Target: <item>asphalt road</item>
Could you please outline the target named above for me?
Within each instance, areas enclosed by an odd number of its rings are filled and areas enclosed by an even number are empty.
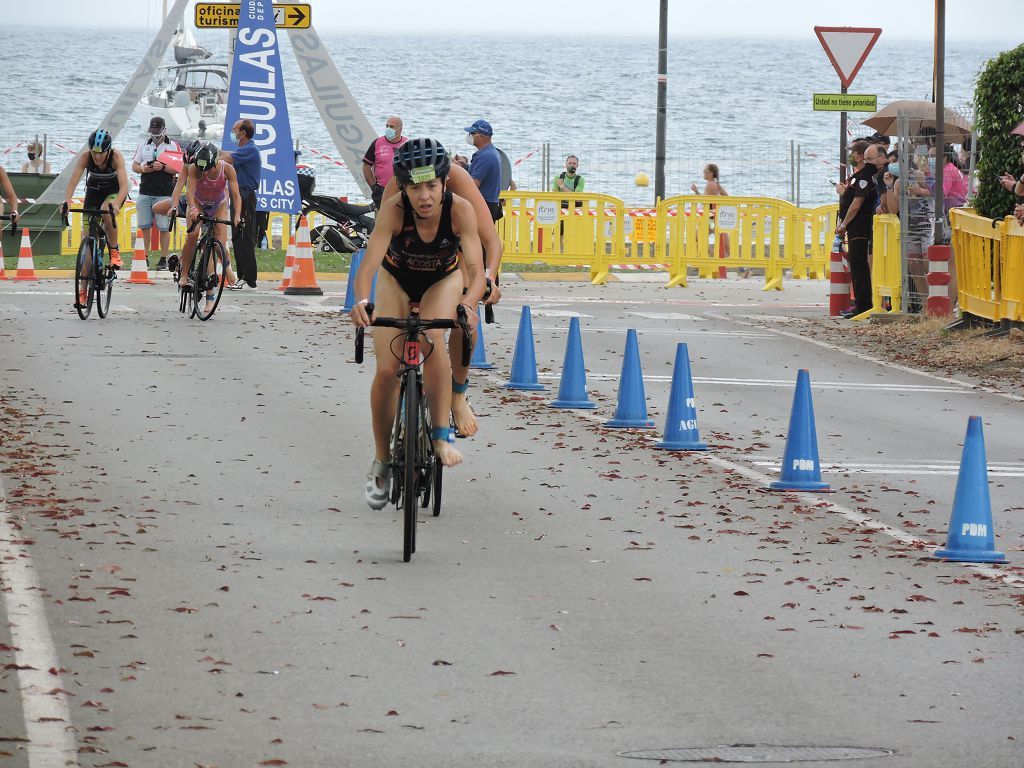
[[[176,314],[174,290],[163,279],[158,286],[117,286],[110,318],[80,321],[70,305],[70,281],[0,282],[0,463],[5,629],[0,630],[0,765],[33,766],[309,766],[590,767],[644,765],[616,753],[657,748],[749,744],[885,747],[895,755],[856,762],[864,766],[1007,768],[1024,764],[1024,616],[1024,407],[1019,392],[985,391],[969,380],[923,375],[842,351],[823,337],[825,284],[788,283],[785,293],[763,294],[752,281],[698,282],[672,292],[648,282],[608,285],[508,281],[497,324],[484,329],[494,371],[474,373],[472,392],[482,431],[461,444],[468,460],[446,476],[443,516],[423,519],[413,562],[401,562],[401,526],[393,507],[373,513],[362,500],[363,477],[373,457],[366,398],[373,363],[354,365],[351,327],[338,314],[341,286],[328,284],[326,297],[299,299],[266,289],[231,294],[207,324]],[[626,328],[638,328],[650,414],[662,431],[677,341],[689,344],[704,453],[664,453],[650,447],[655,435],[601,429],[613,412]],[[958,565],[928,559],[945,537],[967,418],[983,416],[997,546],[1010,557],[1008,566]],[[810,369],[820,451],[832,494],[768,494],[764,486],[777,477],[799,368]],[[579,315],[594,411],[560,411],[546,406],[557,387],[569,316]],[[523,303],[531,304],[543,394],[504,391]]]

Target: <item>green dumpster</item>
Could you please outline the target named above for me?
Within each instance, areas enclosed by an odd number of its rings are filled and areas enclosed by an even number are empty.
[[[57,176],[53,174],[8,173],[19,201],[19,220],[17,233],[11,234],[9,222],[4,221],[2,243],[4,256],[9,259],[19,256],[21,237],[21,229],[26,226],[30,231],[34,256],[47,255],[59,255],[61,235],[64,229],[59,210],[60,204],[46,204],[28,203],[23,201],[37,199]]]

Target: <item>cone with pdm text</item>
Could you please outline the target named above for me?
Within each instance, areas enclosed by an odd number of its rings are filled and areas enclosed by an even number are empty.
[[[142,229],[138,229],[135,241],[131,265],[131,273],[127,282],[133,284],[147,284],[151,285],[155,282],[149,277],[145,243],[145,236]]]
[[[483,324],[478,306],[477,311],[476,341],[475,343],[470,364],[470,369],[491,369],[495,366],[487,361],[486,350],[483,331]]]
[[[549,407],[571,409],[589,409],[596,408],[596,404],[589,397],[587,391],[585,365],[581,337],[579,317],[571,317],[557,398],[549,403]]]
[[[305,215],[301,216],[296,242],[293,270],[290,286],[284,290],[284,295],[308,295],[323,296],[323,290],[318,286],[308,225]]]
[[[20,249],[15,277],[14,280],[36,280],[37,278],[35,271],[30,239],[30,233],[28,228],[23,228]]]
[[[283,291],[289,287],[294,267],[295,247],[295,237],[292,233],[289,238],[289,243],[286,252],[286,257],[281,284],[274,290]]]
[[[1006,562],[1005,554],[995,550],[994,532],[988,482],[987,463],[981,416],[970,416],[968,423],[947,537],[946,547],[935,551],[933,556],[940,559],[964,562]]]
[[[503,387],[510,389],[532,391],[540,391],[546,388],[539,383],[537,369],[530,306],[525,304],[522,308],[511,372],[509,380]]]
[[[818,491],[830,491],[830,485],[822,481],[808,369],[801,369],[798,373],[782,466],[780,480],[769,485],[771,490]]]
[[[0,280],[6,280],[8,279],[6,275],[4,261],[4,257],[2,243],[2,237],[0,237]]]
[[[639,352],[636,329],[628,329],[625,350],[619,385],[617,407],[613,418],[603,423],[606,428],[631,428],[646,429],[654,427],[654,422],[648,418],[647,412],[645,390]]]
[[[680,342],[677,347],[667,415],[662,441],[655,444],[655,448],[666,450],[707,450],[708,446],[700,440],[697,419],[696,407],[687,344]]]

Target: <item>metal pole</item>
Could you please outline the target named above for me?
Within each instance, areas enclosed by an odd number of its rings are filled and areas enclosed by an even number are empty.
[[[796,203],[796,177],[795,164],[796,160],[795,153],[795,144],[794,140],[790,140],[790,163],[791,167],[790,180],[790,202]]]
[[[847,146],[846,142],[847,132],[847,111],[841,112],[840,139],[840,158],[839,162],[840,168],[840,182],[846,182],[848,161],[847,156]],[[844,84],[841,88],[841,93],[845,94],[849,91]]]
[[[668,0],[660,0],[658,64],[657,103],[656,148],[655,179],[655,203],[665,198],[665,181],[667,96],[667,30]]]
[[[935,135],[936,146],[935,151],[935,211],[934,242],[939,245],[944,239],[944,201],[943,182],[945,158],[944,81],[945,8],[945,0],[935,0],[936,26],[935,54],[936,65],[935,80],[936,84],[935,93],[936,120]]]
[[[800,168],[804,155],[804,147],[797,143],[797,208],[800,208]]]

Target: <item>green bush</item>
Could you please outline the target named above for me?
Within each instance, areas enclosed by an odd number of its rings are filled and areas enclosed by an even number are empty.
[[[1024,44],[991,59],[978,77],[975,92],[976,130],[980,138],[980,156],[977,167],[980,184],[974,207],[980,215],[993,218],[1005,216],[1013,211],[1014,194],[1004,189],[996,180],[997,175],[1007,171],[1019,179],[1024,170],[1020,137],[1009,133],[1024,120]]]

